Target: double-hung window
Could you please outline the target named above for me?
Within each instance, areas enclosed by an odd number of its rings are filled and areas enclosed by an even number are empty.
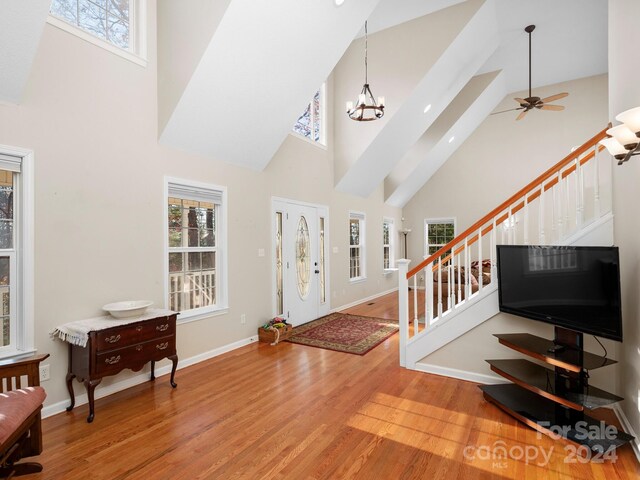
[[[425,257],[431,256],[441,248],[455,238],[455,219],[425,219]],[[450,252],[443,253],[442,258],[446,257]]]
[[[146,0],[51,0],[49,23],[88,41],[143,65],[146,54],[144,19],[145,21]]]
[[[350,247],[349,258],[349,273],[351,281],[362,280],[366,278],[365,243],[365,214],[358,212],[350,212],[349,217],[349,243]]]
[[[383,270],[387,271],[393,268],[395,259],[394,257],[395,235],[394,223],[393,219],[385,218],[383,221]]]
[[[34,350],[33,286],[33,197],[31,163],[32,154],[28,152],[9,151],[9,147],[0,147],[0,358],[27,353]]]
[[[166,227],[168,243],[167,260],[167,307],[173,311],[182,312],[181,318],[210,313],[227,307],[225,220],[226,188],[175,179],[167,179],[167,217]]]
[[[315,94],[303,113],[297,120],[293,128],[293,132],[315,143],[322,145],[326,145],[325,125],[325,85],[324,83]]]

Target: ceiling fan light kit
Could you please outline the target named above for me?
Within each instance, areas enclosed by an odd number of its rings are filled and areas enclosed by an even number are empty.
[[[622,123],[617,126],[611,128],[606,132],[611,136],[598,142],[607,148],[610,154],[618,161],[618,165],[625,163],[633,156],[640,154],[640,107],[636,107],[618,114],[615,119]]]
[[[349,117],[355,121],[370,121],[382,118],[384,114],[385,102],[384,97],[378,97],[377,103],[371,91],[368,81],[368,41],[367,22],[365,22],[365,82],[363,87],[354,106],[354,102],[346,102],[346,111]]]
[[[514,98],[520,106],[516,108],[498,112],[494,112],[494,114],[503,113],[511,111],[523,110],[516,118],[516,121],[523,119],[529,111],[535,109],[553,111],[561,111],[565,109],[565,107],[560,105],[551,105],[548,103],[567,97],[569,94],[565,92],[553,95],[545,98],[541,98],[532,94],[532,39],[531,35],[537,26],[534,25],[529,25],[524,30],[529,36],[529,92],[527,98]]]

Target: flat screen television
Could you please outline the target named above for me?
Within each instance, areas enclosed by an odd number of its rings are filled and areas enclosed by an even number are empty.
[[[619,261],[618,247],[514,246],[498,245],[497,250],[497,264],[499,287],[499,307],[501,311],[563,327],[575,331],[598,336],[622,342],[622,324]]]

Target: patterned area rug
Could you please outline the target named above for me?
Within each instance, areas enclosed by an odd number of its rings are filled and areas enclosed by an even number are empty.
[[[295,328],[292,335],[288,340],[290,342],[358,355],[363,355],[381,343],[399,330],[398,323],[390,320],[339,313],[334,313]]]

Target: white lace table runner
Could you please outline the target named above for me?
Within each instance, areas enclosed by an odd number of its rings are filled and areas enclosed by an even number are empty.
[[[55,328],[50,334],[54,338],[58,338],[66,342],[83,347],[87,345],[90,331],[98,331],[110,328],[153,319],[159,317],[172,315],[176,313],[170,310],[160,309],[148,309],[146,313],[139,316],[121,319],[117,319],[109,315],[71,322],[62,325]]]

